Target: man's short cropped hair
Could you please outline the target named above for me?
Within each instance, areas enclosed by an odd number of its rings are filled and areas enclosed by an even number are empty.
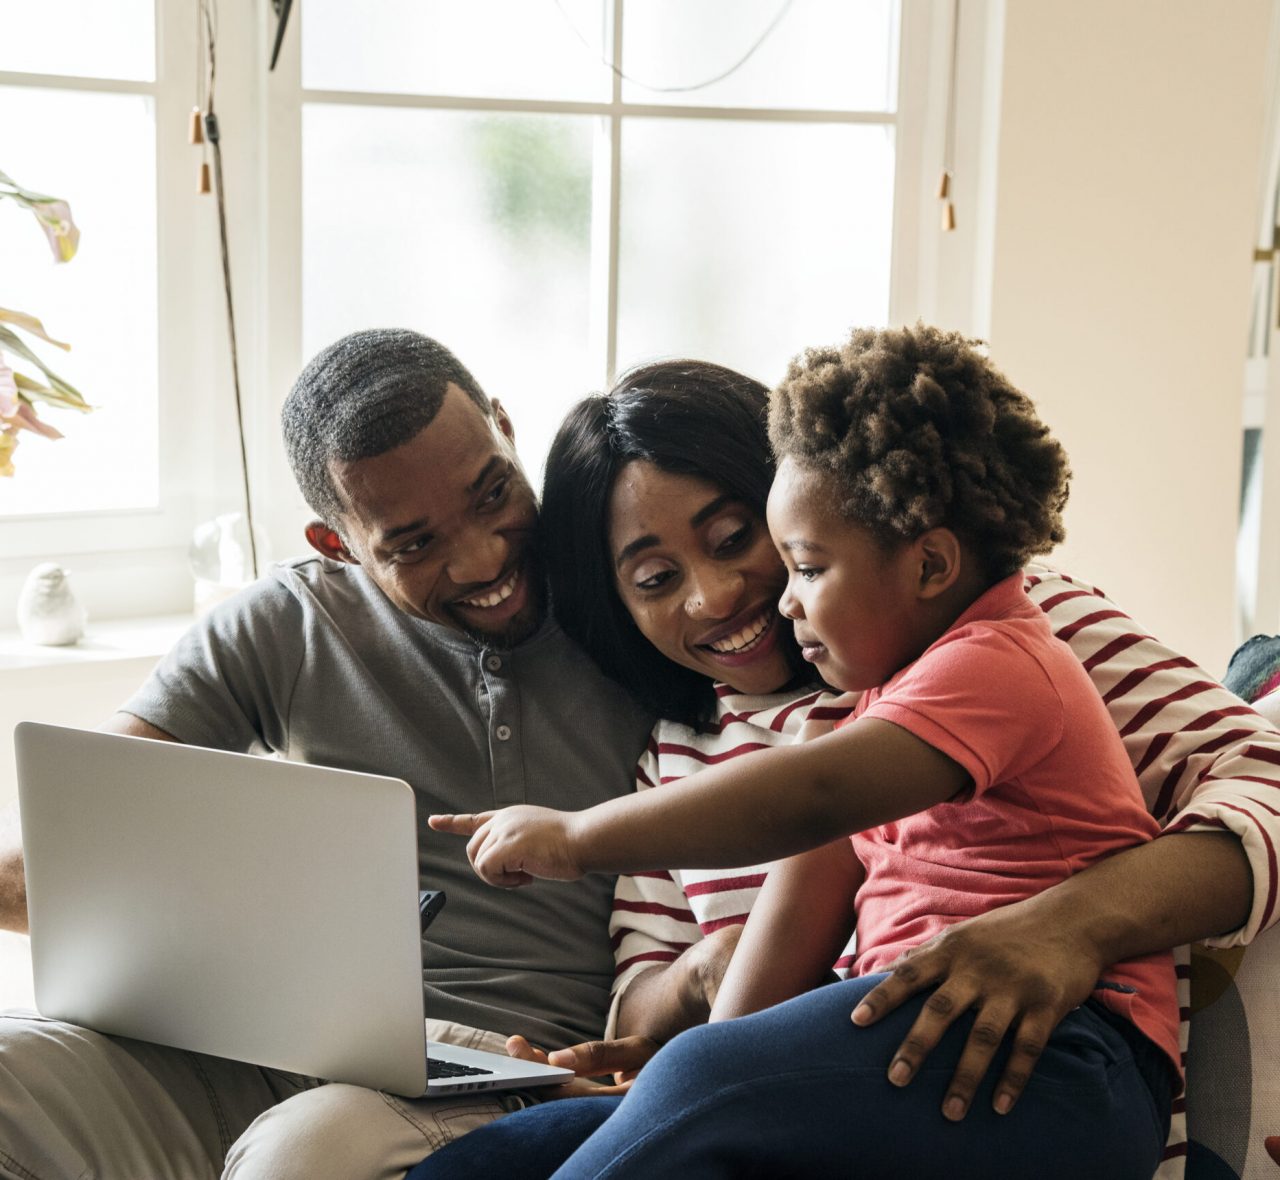
[[[936,527],[947,527],[970,544],[992,581],[1012,574],[1033,555],[1046,552],[1065,537],[1062,518],[1070,476],[1066,453],[1037,415],[1033,404],[979,351],[978,343],[959,333],[921,325],[895,329],[855,329],[843,346],[810,349],[794,361],[770,400],[770,437],[776,456],[831,476],[838,501],[832,507],[891,547]]]
[[[370,329],[349,334],[319,352],[301,372],[282,408],[282,427],[288,459],[302,494],[313,511],[327,524],[336,528],[344,508],[332,479],[331,464],[352,462],[380,455],[411,440],[436,417],[450,382],[467,394],[488,415],[493,415],[491,404],[471,374],[449,350],[435,340],[406,329]]]

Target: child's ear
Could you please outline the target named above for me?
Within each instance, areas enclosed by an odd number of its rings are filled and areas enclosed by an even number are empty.
[[[929,599],[936,597],[952,587],[960,577],[964,555],[959,540],[950,529],[940,527],[927,531],[915,540],[914,545],[918,558],[918,593],[921,598]]]

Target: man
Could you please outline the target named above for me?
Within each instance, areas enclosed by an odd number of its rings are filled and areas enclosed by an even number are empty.
[[[575,809],[627,791],[651,721],[549,622],[537,550],[535,497],[515,455],[511,422],[446,348],[410,331],[381,330],[353,334],[322,352],[302,372],[283,409],[284,438],[294,473],[316,516],[305,532],[318,557],[283,564],[192,628],[108,727],[121,732],[399,776],[415,787],[423,814],[527,801]],[[411,1100],[96,1034],[47,1020],[0,1016],[0,1176],[211,1177],[366,1177],[397,1176],[439,1144],[523,1104],[517,1095]],[[446,889],[450,903],[431,928],[423,975],[431,1037],[501,1051],[506,1035],[520,1031],[551,1047],[587,1040],[602,1028],[614,969],[607,936],[611,881],[517,895],[497,894],[476,882],[457,843],[426,831],[420,833],[423,886]],[[18,850],[0,867],[0,925],[26,927]]]

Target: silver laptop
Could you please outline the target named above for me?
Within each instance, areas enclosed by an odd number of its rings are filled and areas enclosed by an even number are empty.
[[[531,1086],[566,1080],[570,1071],[425,1041],[420,930],[417,830],[414,791],[401,780],[138,738],[24,722],[14,730],[36,1001],[42,1015],[109,1033],[411,1096]]]

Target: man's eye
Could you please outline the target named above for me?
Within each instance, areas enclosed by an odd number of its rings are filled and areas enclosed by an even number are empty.
[[[432,536],[425,536],[414,539],[396,551],[395,555],[397,559],[416,556],[425,550],[431,542]]]
[[[509,477],[504,477],[495,483],[483,497],[481,503],[486,505],[499,502],[504,496],[508,489],[510,482]]]

